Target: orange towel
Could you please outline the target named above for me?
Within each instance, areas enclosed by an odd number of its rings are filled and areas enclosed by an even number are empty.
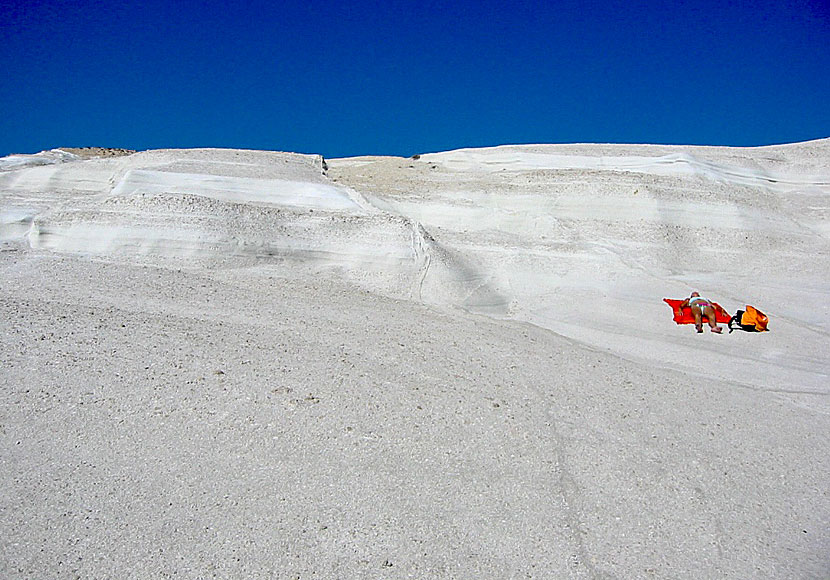
[[[677,313],[677,308],[685,299],[673,299],[665,298],[663,299],[672,309],[674,321],[678,324],[694,324],[694,318],[690,307],[684,307],[679,316]],[[712,303],[716,313],[716,322],[721,323],[728,323],[731,318],[730,314],[717,303]],[[702,316],[703,320],[707,320],[707,316]]]

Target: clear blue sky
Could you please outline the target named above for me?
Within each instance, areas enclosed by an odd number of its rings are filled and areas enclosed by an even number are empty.
[[[231,147],[319,153],[329,157],[369,154],[405,155],[463,147],[521,143],[599,142],[758,145],[830,137],[830,2],[824,0],[658,2],[569,0],[563,1],[312,1],[73,1],[0,0],[0,154],[33,152],[54,147],[92,145],[138,149],[170,147]]]

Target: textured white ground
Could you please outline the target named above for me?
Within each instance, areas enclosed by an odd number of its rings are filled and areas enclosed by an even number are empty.
[[[323,161],[319,156],[234,150],[162,150],[88,160],[60,150],[0,159],[0,573],[3,578],[73,577],[294,578],[820,578],[830,577],[830,139],[761,149],[606,145],[510,146],[426,154],[414,159],[371,157]],[[733,311],[751,303],[770,315],[770,333],[699,334],[674,324],[662,297],[683,297],[695,289]]]

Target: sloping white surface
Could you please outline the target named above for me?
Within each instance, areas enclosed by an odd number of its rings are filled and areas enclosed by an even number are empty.
[[[77,160],[79,156],[57,149],[45,151],[35,154],[28,154],[10,155],[0,159],[0,172],[21,169],[21,168],[55,164]]]
[[[289,259],[308,268],[333,270],[371,290],[509,319],[529,322],[634,360],[782,392],[828,394],[830,382],[826,342],[830,337],[829,242],[830,174],[827,141],[754,149],[647,146],[537,145],[471,149],[423,155],[416,160],[361,158],[329,162],[341,183],[325,178],[320,157],[245,151],[207,150],[150,151],[126,157],[71,162],[51,151],[32,158],[63,162],[44,166],[25,166],[0,174],[3,195],[0,238],[8,243],[25,238],[33,248],[104,255],[199,259],[204,261]],[[673,326],[662,297],[685,297],[696,288],[733,311],[752,303],[772,316],[772,335],[690,338],[688,329]]]
[[[826,475],[830,472],[830,323],[830,141],[753,149],[607,145],[519,146],[429,154],[416,159],[366,157],[325,162],[318,156],[234,150],[160,150],[113,158],[7,166],[0,174],[0,527],[0,577],[122,577],[134,574],[189,577],[676,578],[826,578],[830,522]],[[732,311],[749,302],[771,315],[771,333],[716,335],[676,326],[662,297],[685,297],[695,288]]]
[[[516,147],[511,149],[500,148],[461,150],[443,153],[421,155],[421,160],[440,164],[453,170],[483,172],[570,169],[601,171],[613,171],[663,176],[699,176],[718,181],[726,181],[734,184],[758,187],[769,187],[779,184],[784,187],[801,187],[815,184],[827,186],[826,175],[805,175],[798,173],[734,166],[700,159],[692,154],[683,152],[652,156],[606,156],[529,152]]]
[[[830,203],[830,141],[753,149],[650,146],[537,145],[471,149],[423,155],[417,160],[398,160],[371,159],[332,161],[330,167],[365,187],[367,197],[380,208],[418,220],[441,246],[466,260],[466,291],[454,296],[466,308],[542,326],[585,343],[642,362],[735,382],[748,387],[805,395],[804,404],[830,412],[830,356],[825,346],[830,339],[830,239],[826,236]],[[694,289],[723,304],[732,313],[750,303],[770,315],[772,334],[755,336],[735,332],[730,337],[690,336],[691,327],[675,327],[662,297],[685,298]],[[448,294],[426,277],[427,298],[441,302]]]
[[[23,168],[0,174],[0,242],[26,241],[32,248],[103,256],[140,257],[144,260],[185,258],[205,264],[239,259],[244,264],[265,260],[289,260],[312,269],[335,269],[356,280],[383,280],[377,283],[408,296],[417,286],[421,262],[412,240],[418,228],[400,217],[380,214],[353,191],[332,183],[323,176],[322,157],[247,151],[209,150],[166,150],[144,152],[129,156]]]
[[[112,191],[113,195],[158,194],[191,194],[240,203],[265,203],[276,205],[294,206],[336,210],[360,211],[360,206],[350,199],[345,189],[323,184],[298,181],[247,178],[140,170],[129,170]]]

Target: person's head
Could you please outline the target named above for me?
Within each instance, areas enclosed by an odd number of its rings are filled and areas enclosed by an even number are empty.
[[[698,297],[700,296],[699,292],[695,291],[691,293],[691,297]]]

